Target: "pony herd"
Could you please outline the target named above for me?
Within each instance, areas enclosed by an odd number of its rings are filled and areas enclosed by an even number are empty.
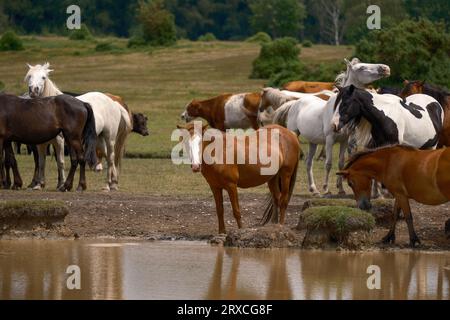
[[[313,175],[313,162],[318,145],[325,145],[326,174],[322,192],[329,195],[329,178],[333,162],[333,147],[337,142],[340,146],[337,186],[340,194],[345,194],[342,180],[347,179],[360,208],[366,210],[371,209],[370,200],[378,184],[386,188],[395,197],[394,224],[383,242],[394,242],[396,221],[401,210],[404,214],[408,225],[412,247],[420,241],[414,230],[408,199],[413,199],[421,203],[435,205],[450,201],[450,149],[432,150],[450,145],[450,97],[448,92],[420,81],[405,81],[403,90],[399,90],[397,95],[382,93],[395,91],[384,88],[376,90],[369,86],[375,81],[390,76],[390,67],[385,65],[363,63],[356,58],[351,61],[345,60],[348,70],[337,76],[336,83],[319,83],[295,82],[287,84],[283,89],[267,88],[258,93],[227,94],[203,101],[194,100],[186,106],[181,118],[187,122],[199,117],[207,121],[211,127],[223,131],[230,129],[249,129],[262,130],[266,124],[270,130],[283,127],[310,143],[306,163],[309,191],[316,195],[320,194]],[[263,222],[284,222],[285,203],[291,198],[293,182],[289,184],[294,172],[280,180],[282,170],[267,181],[259,178],[255,170],[247,166],[222,166],[211,169],[212,165],[203,164],[200,170],[197,163],[196,168],[202,172],[214,193],[219,221],[219,232],[224,232],[222,190],[227,190],[230,196],[234,214],[241,228],[240,211],[235,186],[251,187],[268,183],[272,196]],[[283,142],[286,149],[292,149],[297,156],[298,139]],[[194,140],[193,126],[187,125],[192,135],[187,148],[192,148],[200,139]],[[241,178],[255,182],[251,184],[240,183]],[[345,163],[347,151],[351,157],[347,165]],[[233,177],[232,181],[222,177]],[[194,150],[202,150],[202,145]]]
[[[107,181],[104,190],[118,190],[118,172],[125,148],[125,141],[132,131],[144,136],[148,135],[147,118],[141,113],[132,113],[120,97],[98,92],[92,92],[74,97],[59,90],[49,78],[51,70],[49,63],[42,65],[30,66],[25,78],[28,88],[28,93],[20,97],[7,94],[0,94],[0,179],[4,188],[20,189],[23,185],[12,147],[13,142],[30,145],[34,155],[35,167],[33,180],[29,187],[35,189],[45,188],[45,160],[48,145],[53,145],[58,166],[58,182],[57,189],[61,191],[68,191],[72,189],[74,177],[78,166],[80,167],[79,191],[86,190],[87,186],[85,171],[86,163],[92,168],[101,169],[102,157],[106,157],[107,169]],[[64,168],[64,154],[65,144],[69,150],[71,165],[66,179]],[[14,176],[12,183],[10,175],[11,168]]]

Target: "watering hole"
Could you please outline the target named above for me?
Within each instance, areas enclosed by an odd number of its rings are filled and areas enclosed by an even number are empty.
[[[16,240],[12,241],[0,241],[0,299],[194,299],[408,299],[450,299],[450,252],[378,251],[358,253],[327,251],[306,251],[287,249],[240,249],[213,247],[203,242],[138,242]],[[380,279],[381,289],[369,290],[367,284],[368,277],[367,268],[373,265],[379,266],[381,273]],[[67,281],[72,274],[66,273],[68,267],[74,265],[79,266],[81,290],[68,290]]]

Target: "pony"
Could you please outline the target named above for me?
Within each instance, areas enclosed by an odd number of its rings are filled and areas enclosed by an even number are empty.
[[[55,158],[57,163],[58,177],[57,190],[63,185],[65,178],[65,174],[64,169],[65,165],[64,154],[64,140],[61,134],[51,140],[37,146],[33,153],[34,156],[35,166],[34,174],[31,182],[28,188],[37,190],[45,187],[45,181],[42,181],[40,174],[46,175],[42,171],[43,167],[45,171],[45,157],[46,151],[49,145],[53,145],[55,153]],[[29,69],[24,79],[24,80],[28,87],[28,93],[22,96],[25,98],[48,97],[57,95],[59,91],[51,90],[55,87],[49,78],[49,74],[55,70],[50,69],[50,65],[48,62],[43,65],[39,65],[32,66],[28,63],[27,65]],[[42,162],[44,167],[40,166]]]
[[[260,103],[261,97],[260,93],[244,93],[240,94],[223,94],[207,100],[200,101],[195,99],[186,106],[184,111],[181,115],[181,119],[188,123],[199,117],[205,119],[211,127],[223,131],[227,129],[247,129],[252,128],[256,130],[259,128],[258,117],[258,110]]]
[[[74,175],[79,164],[80,167],[80,177],[78,190],[86,190],[85,163],[92,167],[96,163],[95,144],[96,146],[95,121],[93,111],[90,105],[66,95],[47,98],[25,99],[15,96],[1,93],[0,98],[0,180],[4,182],[3,159],[3,151],[5,151],[5,159],[12,167],[14,175],[14,184],[13,189],[20,189],[22,185],[22,180],[19,173],[12,148],[12,141],[32,145],[41,144],[51,140],[62,133],[71,150],[71,167],[66,181],[58,190],[63,191],[71,191],[73,184]]]
[[[188,153],[193,172],[202,174],[211,188],[215,200],[220,234],[226,234],[224,219],[223,196],[223,190],[227,190],[231,203],[235,219],[239,228],[242,228],[241,215],[238,197],[238,188],[252,188],[268,183],[271,194],[271,198],[266,208],[262,222],[264,224],[270,222],[284,224],[286,210],[294,189],[300,152],[300,145],[297,138],[285,128],[274,125],[267,126],[243,138],[244,144],[240,148],[236,135],[227,134],[217,130],[211,130],[213,139],[206,139],[208,126],[201,126],[197,127],[191,123],[184,126],[177,126],[181,130],[187,130],[188,134],[182,141],[185,149]],[[253,165],[249,159],[254,155],[259,155],[262,147],[272,156],[278,160],[278,165],[273,172],[263,174],[261,169],[267,166],[258,158]],[[213,143],[222,142],[223,152],[215,151],[219,161],[207,161],[204,151]],[[225,162],[230,154],[234,154],[231,162]],[[276,134],[279,139],[272,139],[272,134]],[[239,159],[245,159],[242,163]],[[252,140],[257,142],[252,144]],[[230,144],[234,145],[230,149]]]
[[[91,105],[96,122],[97,145],[96,149],[101,150],[102,154],[106,155],[108,168],[107,173],[107,184],[103,189],[107,191],[118,189],[118,166],[120,166],[120,160],[124,152],[126,138],[132,129],[131,119],[128,111],[123,108],[120,104],[101,92],[91,92],[75,98]],[[43,66],[38,65],[30,68],[27,74],[29,93],[31,97],[40,96],[55,96],[63,94],[49,78],[50,71],[48,62]],[[38,186],[45,186],[45,152],[43,152],[43,146],[38,146],[39,160],[39,171]],[[58,141],[58,146],[59,150],[63,149],[64,141]],[[46,75],[40,77],[43,73]]]
[[[430,96],[436,99],[440,103],[444,110],[444,120],[443,129],[441,132],[439,139],[438,147],[444,147],[442,146],[450,147],[450,93],[445,90],[433,85],[425,83],[425,81],[411,81],[405,80],[403,89],[400,94],[401,98],[406,98],[412,95],[417,94],[425,94]]]
[[[288,83],[283,86],[283,89],[288,91],[304,93],[317,93],[326,90],[332,91],[334,88],[335,83],[327,82],[314,82],[298,81],[294,81]]]
[[[387,145],[400,144],[425,149],[433,149],[437,147],[439,136],[443,126],[443,109],[437,100],[427,95],[417,94],[409,97],[405,100],[393,95],[381,95],[362,90],[353,86],[341,88],[334,106],[335,111],[331,123],[336,133],[346,126],[351,130],[356,130],[357,134],[358,145],[370,148],[375,148]]]
[[[265,111],[270,107],[276,110],[286,103],[290,101],[294,101],[306,96],[316,96],[324,100],[328,101],[335,93],[331,91],[323,91],[313,94],[307,94],[295,92],[286,91],[282,91],[278,89],[268,87],[270,88],[264,88],[261,93],[261,99],[259,107],[259,112],[261,113]]]
[[[359,208],[365,210],[370,209],[371,182],[372,178],[383,184],[395,198],[393,223],[388,234],[383,239],[383,243],[395,243],[396,238],[395,233],[397,221],[401,210],[405,216],[409,232],[410,244],[413,248],[420,240],[415,231],[409,200],[412,199],[422,204],[429,205],[440,205],[450,201],[450,149],[428,150],[424,151],[405,146],[388,146],[356,154],[338,174],[347,180],[354,193]]]
[[[285,127],[306,139],[309,143],[309,152],[306,162],[309,187],[309,191],[315,195],[321,195],[315,183],[313,173],[313,161],[318,145],[325,145],[326,151],[326,159],[325,163],[326,171],[326,176],[323,190],[325,194],[329,194],[329,178],[332,167],[333,155],[333,147],[335,143],[340,143],[339,164],[341,170],[345,164],[345,154],[348,145],[349,135],[346,129],[338,133],[333,131],[330,125],[333,115],[337,95],[335,94],[327,101],[314,96],[306,96],[296,101],[290,101],[285,104],[275,112],[274,123]],[[363,88],[367,85],[379,79],[386,77],[390,75],[390,70],[388,66],[381,64],[371,64],[361,63],[359,59],[355,58],[351,62],[346,59],[347,71],[342,73],[337,77],[336,82],[347,86],[353,84]],[[338,178],[337,185],[340,195],[344,195],[345,191],[343,187],[342,179]]]

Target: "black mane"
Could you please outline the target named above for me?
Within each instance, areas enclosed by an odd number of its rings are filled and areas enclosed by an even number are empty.
[[[450,106],[447,102],[448,97],[450,96],[450,92],[437,86],[425,83],[423,89],[424,87],[424,94],[426,94],[433,97],[434,98],[440,103],[442,107],[447,108],[445,107],[449,108]]]

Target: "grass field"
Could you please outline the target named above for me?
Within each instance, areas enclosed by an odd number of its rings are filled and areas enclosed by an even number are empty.
[[[125,159],[121,179],[121,190],[128,192],[145,192],[155,194],[178,194],[193,193],[198,194],[208,192],[208,187],[199,174],[194,176],[186,166],[175,167],[168,158],[175,143],[170,140],[172,132],[181,121],[179,117],[186,104],[193,98],[203,99],[227,92],[244,92],[259,91],[264,84],[264,80],[250,80],[251,64],[259,52],[259,45],[242,42],[217,42],[207,43],[180,41],[172,48],[131,50],[126,48],[126,39],[101,39],[110,42],[117,48],[111,52],[95,52],[96,43],[92,41],[75,41],[54,37],[25,37],[25,51],[0,53],[0,79],[5,85],[5,92],[20,94],[27,91],[23,79],[27,71],[26,63],[35,64],[49,61],[55,70],[51,78],[62,90],[82,93],[92,91],[109,92],[123,97],[133,111],[145,113],[149,118],[150,136],[145,138],[134,135],[130,136],[127,146],[127,152],[136,157],[140,156],[153,159]],[[311,48],[302,48],[301,58],[304,63],[335,62],[351,56],[353,49],[345,46],[341,47],[318,45]],[[32,158],[23,156],[18,161],[26,183],[30,181]],[[56,173],[54,161],[49,161],[47,172],[49,188],[54,189]],[[88,181],[91,189],[99,190],[103,184],[103,178],[90,172]],[[301,166],[297,193],[307,193],[305,182],[304,166]],[[318,186],[322,184],[323,163],[317,163],[315,169]],[[267,188],[260,188],[255,192],[265,192]]]

